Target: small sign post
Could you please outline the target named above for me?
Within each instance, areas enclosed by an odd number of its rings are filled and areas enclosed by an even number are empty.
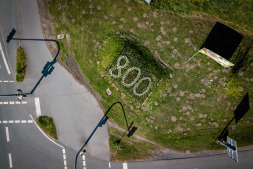
[[[227,152],[229,157],[236,161],[238,164],[238,158],[237,145],[236,141],[232,139],[229,137],[227,137],[227,144],[230,145],[230,146],[235,148],[235,150],[231,149],[232,148],[227,147]]]

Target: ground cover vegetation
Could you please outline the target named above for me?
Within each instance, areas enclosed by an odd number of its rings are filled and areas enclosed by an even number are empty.
[[[110,136],[109,143],[113,160],[120,160],[141,159],[150,157],[159,150],[167,148],[183,152],[187,150],[193,151],[225,149],[215,141],[220,133],[233,116],[233,112],[247,91],[252,103],[253,81],[252,32],[241,27],[234,20],[224,21],[228,16],[217,18],[210,15],[197,15],[191,16],[173,11],[163,11],[155,9],[142,1],[136,0],[109,0],[101,1],[79,0],[66,1],[62,0],[50,0],[49,9],[57,26],[55,30],[56,34],[66,34],[67,38],[61,40],[61,61],[67,66],[68,54],[73,54],[80,68],[89,81],[90,85],[101,95],[102,99],[101,103],[105,110],[115,101],[120,101],[124,105],[128,121],[133,122],[137,129],[132,137],[124,136],[116,154],[117,140],[121,138],[124,132],[120,131],[118,127],[126,129],[125,120],[120,106],[115,106],[109,114],[111,124],[109,128]],[[226,69],[205,55],[199,54],[189,62],[185,63],[198,50],[217,21],[221,22],[243,34],[243,39],[231,60],[236,66]],[[253,112],[252,108],[238,124],[232,123],[229,127],[229,134],[233,139],[237,140],[238,146],[245,146],[253,143]],[[140,79],[148,76],[153,83],[148,92],[140,98],[134,95],[133,89]],[[149,80],[143,80],[143,83],[139,83],[135,89],[140,93],[149,85]],[[113,92],[109,97],[106,92],[107,87]],[[124,86],[122,80],[125,75],[124,82],[131,86]],[[245,8],[245,13],[250,13],[249,8]],[[138,139],[141,137],[146,139],[150,142]],[[224,5],[225,10],[231,6]],[[195,14],[200,11],[192,9]],[[129,71],[133,66],[137,69]],[[141,74],[137,79],[140,68]]]
[[[19,82],[23,82],[26,75],[26,68],[27,66],[25,53],[23,48],[21,47],[20,46],[17,50],[16,65],[16,81]]]
[[[55,139],[58,139],[56,128],[54,123],[53,118],[46,116],[39,116],[36,120],[36,121],[40,128],[42,128],[44,132],[48,134],[51,137]]]

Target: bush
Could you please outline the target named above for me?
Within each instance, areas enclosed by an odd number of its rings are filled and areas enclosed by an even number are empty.
[[[36,121],[38,124],[43,130],[44,131],[50,136],[55,139],[59,139],[58,138],[55,125],[53,121],[53,118],[46,116],[41,116],[37,118]]]
[[[24,50],[22,47],[19,47],[17,51],[16,64],[16,81],[19,82],[23,82],[26,75],[26,66],[27,66],[26,62],[26,58]]]

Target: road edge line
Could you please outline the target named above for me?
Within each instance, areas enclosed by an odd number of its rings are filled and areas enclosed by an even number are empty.
[[[65,149],[63,146],[57,143],[46,135],[40,127],[39,127],[34,119],[30,113],[30,116],[34,122],[34,123],[44,136],[56,145],[64,149]]]

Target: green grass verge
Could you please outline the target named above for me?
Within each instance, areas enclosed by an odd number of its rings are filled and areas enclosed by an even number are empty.
[[[24,50],[22,47],[19,47],[17,50],[16,65],[16,81],[19,82],[23,82],[26,75],[26,69],[27,65],[26,62],[26,58]]]
[[[39,116],[36,120],[36,121],[40,128],[42,128],[45,133],[46,133],[51,137],[55,139],[59,139],[58,138],[55,125],[53,119],[53,118],[46,116]]]
[[[252,15],[253,7],[253,1],[251,0],[235,0],[231,1],[217,0],[184,0],[179,2],[178,0],[152,0],[151,5],[154,8],[164,10],[178,14],[185,15],[193,15],[197,13],[203,13],[215,16],[221,19],[231,22],[235,23],[241,27],[243,27],[251,31],[253,30],[253,13]]]
[[[217,143],[215,139],[233,116],[233,112],[246,92],[253,93],[253,65],[252,32],[245,30],[238,26],[237,22],[226,23],[225,24],[241,33],[244,37],[237,50],[231,59],[236,66],[227,70],[205,55],[199,54],[189,62],[185,63],[200,47],[217,21],[216,17],[209,16],[199,17],[187,17],[168,12],[151,9],[148,5],[139,0],[125,1],[112,0],[102,1],[74,0],[70,1],[58,0],[50,0],[50,11],[57,25],[56,34],[63,32],[70,34],[71,45],[66,44],[65,40],[61,40],[61,47],[64,52],[64,59],[68,58],[67,53],[69,52],[73,54],[80,68],[89,81],[91,86],[101,95],[102,99],[101,103],[105,110],[115,101],[119,101],[123,103],[128,121],[133,121],[138,129],[135,134],[150,140],[160,145],[159,149],[168,148],[183,152],[187,150],[194,152],[207,149],[214,150],[225,148]],[[146,74],[150,72],[160,79],[144,102],[138,102],[121,84],[121,80],[116,79],[109,76],[107,67],[114,66],[120,53],[125,49],[126,39],[130,39],[134,45],[127,45],[132,54],[134,62],[132,66],[145,65],[147,69]],[[253,133],[253,111],[251,108],[238,124],[232,123],[233,129],[230,133],[232,138],[240,141],[239,146],[252,144],[253,142],[250,137]],[[121,108],[117,104],[108,115],[111,121],[118,124],[122,128],[126,128]],[[114,151],[113,141],[119,132],[110,129],[110,148]],[[174,72],[163,75],[157,66],[163,64]],[[143,144],[142,150],[133,147],[135,151],[150,151],[154,148],[148,144]],[[122,160],[130,152],[126,153],[112,158]],[[125,141],[124,147],[133,146],[131,142]],[[107,87],[113,92],[109,97],[106,92]],[[253,95],[249,94],[250,100],[253,100]],[[218,21],[224,23],[222,19]],[[131,77],[137,75],[133,73]]]

